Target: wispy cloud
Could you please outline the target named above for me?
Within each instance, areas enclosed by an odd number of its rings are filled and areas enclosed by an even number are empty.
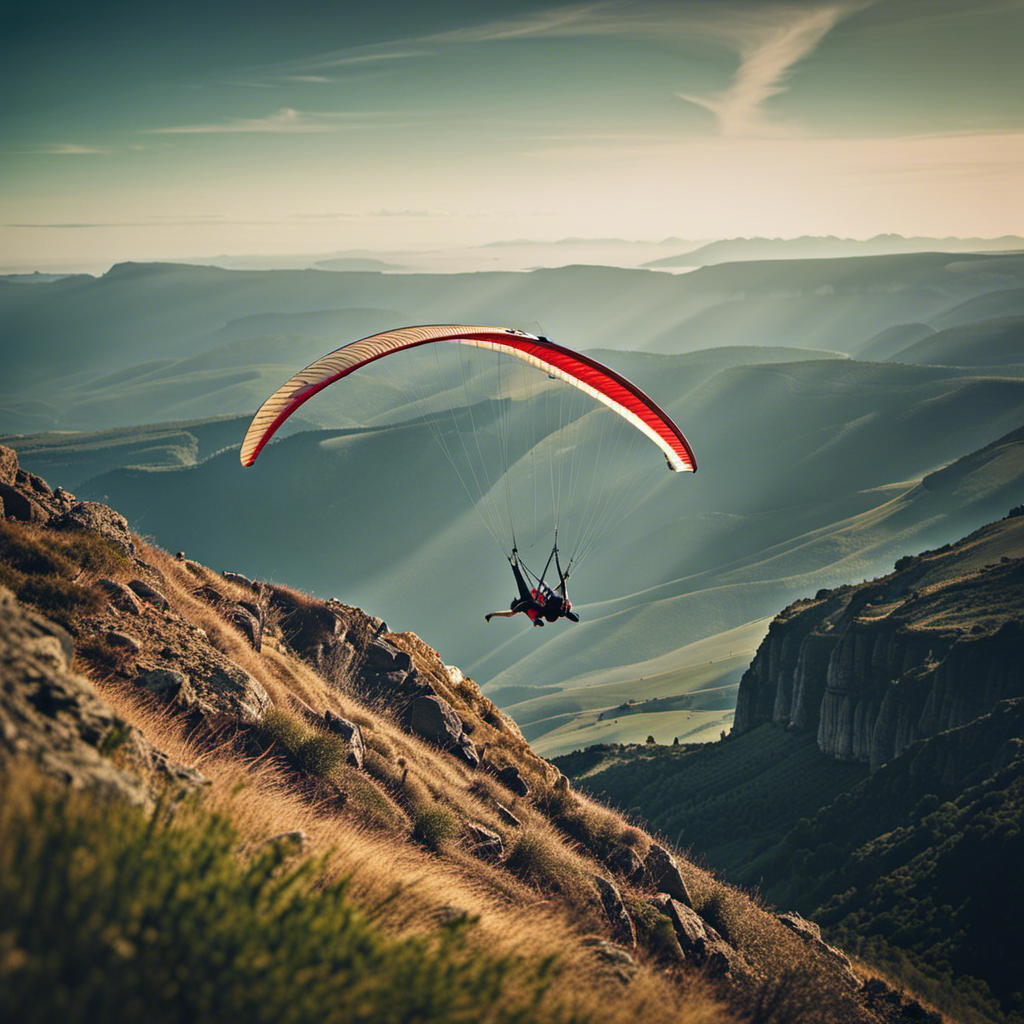
[[[89,146],[72,143],[61,142],[61,143],[48,144],[29,151],[37,154],[63,156],[68,155],[74,156],[87,155],[108,154],[111,150],[101,147]]]
[[[815,50],[822,40],[840,20],[866,5],[862,2],[829,5],[812,9],[790,7],[720,25],[721,41],[735,47],[740,57],[740,65],[727,89],[708,96],[677,93],[680,98],[708,109],[718,118],[722,134],[726,136],[749,136],[786,134],[787,127],[772,122],[764,106],[767,100],[785,90],[787,80],[796,64]]]
[[[381,118],[391,118],[395,116],[393,112],[326,112],[306,113],[293,108],[283,108],[260,118],[230,118],[214,123],[161,127],[146,129],[146,133],[157,134],[273,133],[289,134],[333,132],[365,127],[378,123]],[[392,123],[391,127],[401,127]]]
[[[667,3],[662,0],[611,0],[601,3],[567,5],[513,17],[374,46],[326,52],[277,69],[297,75],[357,64],[435,55],[453,47],[529,40],[599,36],[654,42],[686,52],[710,46],[720,53],[734,54],[740,63],[728,87],[713,94],[684,93],[665,83],[678,97],[709,110],[717,116],[723,136],[786,134],[786,127],[772,122],[764,104],[784,90],[796,64],[811,53],[841,20],[880,0],[843,0],[811,6],[792,3],[767,4],[741,0],[711,4],[704,0]]]

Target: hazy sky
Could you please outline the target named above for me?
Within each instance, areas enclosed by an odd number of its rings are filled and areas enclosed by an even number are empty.
[[[30,267],[66,262],[261,252],[310,252],[357,248],[439,248],[512,238],[615,237],[638,239],[834,234],[863,238],[877,233],[982,235],[1024,234],[1024,0],[803,0],[711,0],[558,4],[531,2],[280,0],[131,0],[6,0],[0,32],[3,90],[0,119],[0,265]]]

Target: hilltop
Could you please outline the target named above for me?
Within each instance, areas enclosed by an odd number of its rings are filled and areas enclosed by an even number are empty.
[[[532,752],[517,728],[466,676],[410,632],[397,633],[358,608],[208,568],[180,553],[174,557],[130,533],[122,516],[100,503],[82,501],[20,468],[11,449],[0,449],[5,519],[0,534],[0,618],[4,682],[0,697],[0,862],[1,1006],[7,1019],[53,1020],[133,1020],[143,1005],[150,1020],[351,1020],[355,1011],[372,1020],[530,1021],[902,1021],[938,1019],[828,946],[797,915],[780,916],[705,872],[647,831],[574,791],[558,770]]]

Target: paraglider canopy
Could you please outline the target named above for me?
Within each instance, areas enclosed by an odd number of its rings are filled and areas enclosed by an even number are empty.
[[[242,464],[250,467],[276,431],[294,411],[328,385],[373,362],[400,351],[444,341],[510,353],[520,359],[592,396],[633,425],[659,447],[673,472],[694,472],[697,466],[691,447],[677,426],[644,392],[624,377],[590,357],[558,345],[545,338],[508,328],[461,325],[431,325],[406,327],[377,334],[346,345],[318,359],[290,379],[263,403],[251,422],[239,453]]]

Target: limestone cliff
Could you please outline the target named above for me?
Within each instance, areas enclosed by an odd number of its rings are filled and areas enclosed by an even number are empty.
[[[859,585],[820,592],[787,608],[774,620],[740,686],[733,732],[739,735],[767,721],[793,729],[815,730],[820,750],[839,759],[868,761],[873,771],[917,740],[968,723],[989,711],[999,700],[1024,695],[1024,523],[1024,516],[1012,515],[949,547],[898,560],[894,573]]]

